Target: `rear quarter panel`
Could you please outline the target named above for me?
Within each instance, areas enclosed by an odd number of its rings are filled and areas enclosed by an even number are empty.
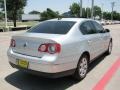
[[[75,30],[74,29],[75,32],[71,34],[67,35],[63,38],[61,38],[58,40],[56,41],[59,42],[61,45],[61,51],[58,57],[58,58],[55,63],[57,64],[64,63],[68,63],[72,62],[76,64],[76,67],[82,53],[86,51],[89,51],[89,49],[87,45],[88,45],[86,40],[84,39],[86,38],[83,38],[78,28],[74,28]]]

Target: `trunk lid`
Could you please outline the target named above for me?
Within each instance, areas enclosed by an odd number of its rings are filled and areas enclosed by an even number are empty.
[[[47,53],[39,52],[38,53],[38,49],[41,44],[50,43],[56,43],[55,39],[56,41],[56,39],[61,37],[63,35],[48,34],[42,34],[38,33],[40,34],[36,33],[24,33],[24,34],[13,36],[13,38],[16,42],[16,47],[14,47],[12,48],[13,52],[29,56],[37,57],[41,57]]]

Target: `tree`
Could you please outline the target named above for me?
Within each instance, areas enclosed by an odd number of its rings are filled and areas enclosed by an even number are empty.
[[[111,12],[103,12],[103,18],[107,20],[111,20]],[[119,13],[115,11],[113,11],[113,20],[120,20],[120,13]]]
[[[4,17],[4,15],[1,11],[0,13],[0,19],[1,21]]]
[[[40,14],[40,12],[35,10],[34,10],[30,12],[28,13],[30,14]]]
[[[20,20],[22,19],[22,14],[24,14],[24,10],[23,9],[19,9],[18,12],[17,19]]]
[[[60,17],[59,16],[59,12],[56,12],[52,10],[49,8],[47,8],[47,10],[42,12],[41,15],[41,20],[46,20],[56,18]]]
[[[90,8],[86,8],[87,18],[90,18],[91,16],[91,9]]]
[[[15,28],[16,26],[16,21],[19,15],[21,10],[24,10],[22,9],[26,6],[27,0],[6,0],[6,3],[8,16],[11,16],[9,17],[13,20],[14,26]],[[4,7],[3,3],[4,5],[3,0],[0,0],[0,2],[2,3],[2,7],[4,11]]]
[[[113,11],[113,19],[116,20],[120,20],[120,13],[119,13],[115,11]]]
[[[82,18],[87,18],[87,13],[85,8],[82,8]]]
[[[111,18],[111,13],[109,12],[103,12],[103,19],[110,20]]]
[[[80,5],[78,3],[74,3],[70,6],[69,10],[70,8],[70,12],[68,13],[64,13],[66,14],[70,15],[68,16],[80,17]],[[85,18],[91,18],[91,8],[82,8],[82,17]],[[102,12],[101,7],[97,6],[94,6],[94,17],[98,18],[99,16],[99,20],[101,18],[102,14]],[[103,19],[105,19],[110,20],[111,18],[111,12],[103,12]],[[119,13],[115,11],[113,11],[113,20],[120,20],[120,13]]]
[[[69,7],[71,8],[69,8],[73,16],[78,17],[80,17],[80,7],[78,3],[74,3]]]
[[[100,7],[98,6],[94,6],[94,17],[98,16],[101,17],[101,12],[102,12]]]
[[[70,16],[79,17],[80,17],[80,7],[79,3],[73,3],[70,7],[70,11],[72,15]],[[89,18],[91,15],[91,9],[89,8],[82,8],[82,16],[83,18],[87,18],[87,13]]]
[[[4,6],[4,0],[0,0],[0,8],[3,8]]]

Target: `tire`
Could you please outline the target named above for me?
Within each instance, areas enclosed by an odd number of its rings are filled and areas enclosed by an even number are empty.
[[[113,47],[112,41],[112,39],[109,43],[108,50],[106,52],[107,55],[110,55],[112,51],[112,45]]]
[[[77,66],[76,70],[74,74],[74,78],[79,81],[85,78],[87,74],[88,70],[88,63],[89,59],[87,54],[83,54],[80,59]]]

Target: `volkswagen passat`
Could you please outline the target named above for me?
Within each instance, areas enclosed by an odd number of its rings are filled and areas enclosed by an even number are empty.
[[[13,36],[11,40],[11,42],[10,46],[8,50],[8,56],[11,66],[20,70],[25,71],[29,73],[39,74],[41,76],[52,78],[57,78],[63,76],[69,75],[73,75],[78,80],[84,79],[87,73],[89,64],[97,57],[103,54],[104,53],[110,54],[112,50],[112,39],[111,37],[108,29],[104,29],[99,23],[93,20],[78,18],[64,18],[62,19],[54,19],[42,22],[39,24],[33,27],[26,32],[22,34]]]

